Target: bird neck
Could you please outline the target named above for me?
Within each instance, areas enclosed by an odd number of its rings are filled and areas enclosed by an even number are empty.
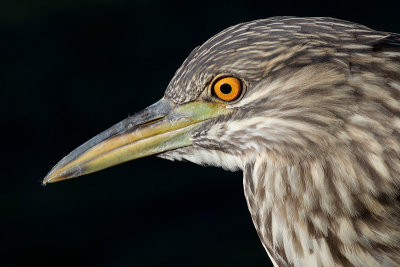
[[[382,181],[385,170],[376,162],[365,168],[365,158],[358,158],[342,149],[327,155],[293,164],[289,164],[265,154],[260,155],[254,160],[244,165],[244,187],[247,203],[254,223],[263,245],[276,266],[366,266],[395,265],[400,264],[400,232],[398,228],[400,210],[399,199],[388,181]]]

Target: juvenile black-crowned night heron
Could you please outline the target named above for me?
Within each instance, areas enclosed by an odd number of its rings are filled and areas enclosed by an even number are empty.
[[[216,35],[192,52],[175,74],[161,100],[137,114],[126,119],[93,138],[73,151],[58,163],[44,179],[44,183],[59,181],[93,172],[133,159],[154,154],[172,160],[187,160],[200,164],[219,166],[231,170],[243,170],[245,195],[251,215],[259,236],[273,263],[278,266],[400,266],[400,35],[375,31],[361,25],[329,18],[276,17],[233,26]]]

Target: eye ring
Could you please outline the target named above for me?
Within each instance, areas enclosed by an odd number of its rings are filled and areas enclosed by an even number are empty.
[[[218,79],[214,82],[212,88],[212,92],[220,99],[226,102],[230,102],[236,100],[241,96],[243,88],[242,82],[237,78],[232,76],[226,76]]]

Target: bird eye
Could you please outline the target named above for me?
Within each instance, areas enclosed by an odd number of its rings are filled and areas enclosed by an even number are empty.
[[[218,98],[224,101],[231,101],[235,100],[241,95],[242,89],[242,84],[239,79],[238,79],[234,77],[224,77],[219,79],[214,83],[213,87],[213,91]]]

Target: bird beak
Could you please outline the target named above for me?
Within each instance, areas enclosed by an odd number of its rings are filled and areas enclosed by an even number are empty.
[[[55,182],[91,173],[125,162],[135,159],[191,145],[190,134],[192,130],[204,121],[227,112],[222,104],[197,101],[181,105],[177,105],[164,98],[140,112],[122,121],[94,137],[74,150],[60,161],[47,175],[43,180],[43,184]]]

